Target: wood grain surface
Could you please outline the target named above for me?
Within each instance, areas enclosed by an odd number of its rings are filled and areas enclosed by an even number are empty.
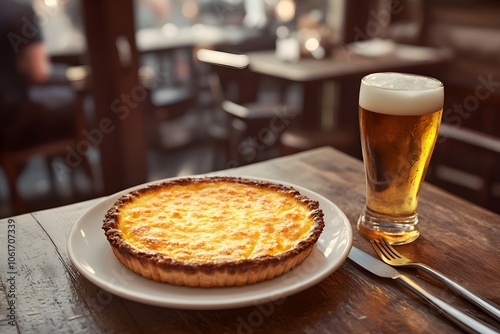
[[[80,216],[99,199],[0,220],[0,333],[338,333],[452,333],[461,331],[422,300],[390,280],[377,278],[348,261],[319,284],[297,294],[270,303],[235,309],[210,311],[180,310],[150,306],[120,298],[93,285],[76,270],[69,259],[66,246],[69,231]],[[421,235],[415,242],[397,248],[404,254],[434,267],[471,290],[495,302],[500,304],[500,252],[498,248],[500,216],[458,198],[426,183],[422,189],[419,208]],[[293,183],[307,188],[324,196],[336,204],[350,220],[354,233],[354,245],[375,256],[368,241],[356,231],[355,224],[364,204],[365,179],[361,162],[330,148],[322,148],[307,152],[230,170],[224,173],[238,176],[263,177]],[[401,270],[448,302],[475,316],[490,322],[485,316],[424,274],[413,269]],[[8,243],[15,245],[15,255],[9,258]],[[9,236],[15,229],[15,243]],[[9,316],[15,316],[15,322],[10,321]]]

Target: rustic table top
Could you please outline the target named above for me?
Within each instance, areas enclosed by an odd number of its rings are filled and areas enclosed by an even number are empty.
[[[81,215],[99,201],[99,199],[0,220],[0,276],[1,280],[0,317],[0,333],[276,333],[409,333],[450,333],[461,331],[423,301],[391,280],[376,278],[348,260],[319,284],[291,296],[264,304],[224,310],[183,310],[157,307],[127,300],[100,289],[81,275],[70,261],[67,249],[67,241],[70,230]],[[428,184],[423,185],[419,207],[421,235],[414,243],[397,247],[401,252],[437,269],[476,293],[500,304],[500,252],[498,248],[500,216],[465,201]],[[370,243],[356,231],[355,224],[364,204],[365,181],[361,162],[330,148],[323,148],[226,171],[230,175],[270,178],[303,186],[326,197],[338,206],[347,216],[353,229],[353,245],[373,255]],[[424,274],[413,269],[401,270],[451,304],[487,321],[485,316]]]
[[[434,66],[445,63],[453,58],[453,53],[447,49],[438,49],[426,47],[396,44],[393,52],[377,56],[366,56],[358,54],[355,49],[347,46],[341,46],[330,56],[323,59],[303,58],[296,62],[288,62],[280,59],[274,50],[248,52],[250,70],[265,75],[297,82],[338,79],[351,76],[362,76],[366,74],[375,72],[400,70],[420,66]]]

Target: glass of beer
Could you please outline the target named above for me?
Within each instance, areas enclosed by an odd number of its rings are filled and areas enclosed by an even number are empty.
[[[417,207],[420,188],[426,172],[438,134],[443,110],[444,88],[441,82],[433,78],[418,75],[399,73],[374,73],[364,77],[361,82],[359,97],[359,113],[362,148],[366,179],[366,205],[357,222],[357,228],[366,238],[375,239],[383,237],[391,244],[403,244],[411,242],[419,236]]]

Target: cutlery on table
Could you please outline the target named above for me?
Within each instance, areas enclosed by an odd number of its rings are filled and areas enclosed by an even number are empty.
[[[392,266],[406,266],[421,269],[440,281],[457,293],[462,296],[474,305],[486,313],[498,322],[500,322],[500,311],[494,303],[481,298],[436,270],[429,267],[422,263],[415,262],[396,251],[384,238],[380,238],[380,240],[370,240],[372,246],[381,259],[386,263]]]
[[[395,279],[399,283],[408,288],[413,292],[427,301],[446,317],[464,330],[471,333],[498,333],[495,329],[473,318],[443,301],[430,293],[408,277],[400,273],[390,266],[354,247],[353,246],[347,258],[356,263],[365,269],[380,277]]]

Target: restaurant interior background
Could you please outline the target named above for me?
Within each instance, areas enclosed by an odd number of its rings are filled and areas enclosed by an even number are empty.
[[[302,81],[286,80],[252,71],[252,54],[267,50],[291,66],[304,60],[323,61],[342,56],[376,61],[394,50],[394,44],[415,45],[450,51],[450,57],[434,65],[409,68],[415,73],[435,76],[445,84],[445,107],[442,123],[448,125],[437,143],[427,177],[428,181],[491,210],[500,212],[500,13],[500,1],[440,0],[433,1],[401,0],[359,1],[325,0],[298,1],[286,0],[132,0],[128,1],[54,0],[32,0],[33,5],[52,65],[52,72],[48,83],[30,88],[28,105],[54,121],[43,140],[0,153],[0,217],[57,206],[105,195],[142,183],[170,177],[204,173],[243,165],[324,145],[333,146],[356,158],[361,158],[357,120],[357,92],[363,72],[319,82],[314,91],[320,109],[315,117],[303,102],[311,92]]]

